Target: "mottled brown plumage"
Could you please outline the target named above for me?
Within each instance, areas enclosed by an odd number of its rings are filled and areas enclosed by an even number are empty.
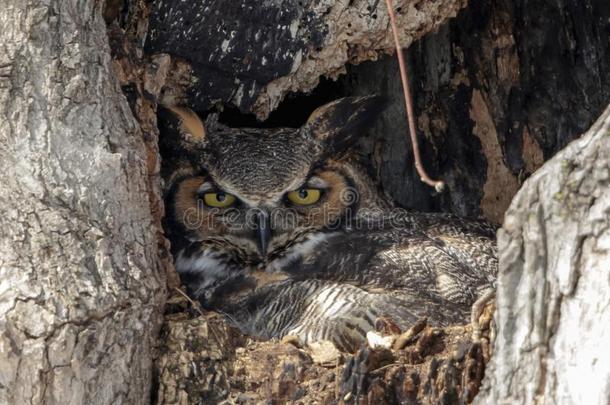
[[[447,214],[423,214],[397,209],[377,189],[349,153],[349,147],[359,134],[359,128],[380,109],[381,103],[374,97],[340,99],[318,109],[301,129],[232,129],[219,124],[211,117],[203,126],[190,111],[179,109],[162,111],[160,119],[165,148],[170,157],[165,173],[168,183],[168,207],[167,228],[171,238],[177,268],[190,293],[207,308],[223,312],[245,332],[266,338],[296,335],[304,342],[329,339],[345,350],[354,350],[379,317],[390,319],[403,329],[425,315],[431,324],[444,325],[467,320],[472,304],[493,287],[497,266],[493,226],[483,222],[470,221]]]

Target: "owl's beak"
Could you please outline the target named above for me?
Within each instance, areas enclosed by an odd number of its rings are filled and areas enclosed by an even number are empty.
[[[270,238],[271,238],[270,219],[269,212],[260,210],[256,215],[257,223],[256,235],[257,239],[257,245],[259,253],[262,259],[265,259]]]

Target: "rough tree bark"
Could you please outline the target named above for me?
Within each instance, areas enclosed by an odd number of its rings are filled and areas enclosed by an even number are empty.
[[[101,2],[93,0],[5,0],[0,9],[0,171],[0,386],[0,404],[149,404],[152,375],[152,352],[161,318],[165,293],[164,270],[160,265],[156,223],[151,214],[151,207],[157,205],[154,182],[149,180],[149,164],[141,130],[135,121],[113,73]]]
[[[419,181],[414,170],[410,145],[405,136],[406,129],[398,69],[394,55],[347,68],[347,74],[339,79],[337,95],[382,93],[392,100],[363,148],[370,155],[380,182],[395,200],[407,207],[420,210],[447,211],[470,216],[482,215],[500,224],[504,213],[522,182],[547,160],[590,127],[603,111],[610,99],[610,3],[606,0],[492,0],[472,2],[435,32],[415,41],[408,50],[413,93],[425,164],[436,178],[443,178],[448,186],[445,193],[435,194]]]
[[[478,403],[601,404],[610,404],[610,366],[608,351],[608,337],[610,333],[610,105],[588,133],[564,149],[530,178],[516,196],[506,214],[504,225],[499,234],[500,264],[497,297],[497,327],[499,332],[495,344],[495,351],[487,374],[486,390],[478,399]]]
[[[207,110],[217,102],[230,103],[244,112],[253,112],[261,119],[267,118],[289,92],[312,90],[319,82],[321,76],[336,77],[345,71],[347,63],[356,63],[373,59],[394,49],[387,11],[383,1],[356,0],[346,1],[323,0],[319,1],[275,0],[255,3],[245,0],[228,1],[218,0],[204,0],[193,2],[177,2],[169,0],[158,0],[153,3],[146,49],[147,53],[168,53],[185,59],[190,65],[193,80],[187,90],[185,103],[197,110]],[[436,29],[465,5],[465,0],[395,0],[401,41],[406,47],[417,38]]]

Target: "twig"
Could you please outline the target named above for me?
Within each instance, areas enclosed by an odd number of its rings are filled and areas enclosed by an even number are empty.
[[[421,161],[413,114],[412,101],[410,93],[409,84],[406,66],[403,53],[400,45],[395,15],[393,9],[392,0],[386,0],[389,15],[396,48],[396,52],[399,64],[400,73],[408,120],[409,129],[415,162],[415,166],[422,182],[434,187],[438,193],[444,190],[445,184],[444,182],[431,179],[426,172]]]
[[[174,287],[174,291],[175,290],[190,302],[194,309],[198,312],[200,316],[204,316],[204,315],[203,311],[202,311],[199,303],[193,300],[184,292],[179,288],[178,287]],[[214,327],[210,327],[209,330],[214,336],[214,337],[218,343],[222,343],[221,339],[218,335]]]
[[[174,287],[174,290],[181,294],[182,296],[188,300],[196,311],[202,316],[204,315],[202,310],[200,308],[199,304],[190,298],[187,294],[183,292],[180,288]]]
[[[402,364],[400,363],[391,363],[373,370],[369,373],[374,373],[385,370],[386,369],[396,366],[400,366]]]

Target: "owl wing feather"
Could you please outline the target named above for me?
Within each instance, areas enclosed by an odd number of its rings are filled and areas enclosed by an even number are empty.
[[[399,228],[374,232],[368,231],[354,231],[336,234],[326,240],[316,257],[293,267],[290,271],[297,278],[314,278],[340,282],[349,282],[366,290],[382,288],[386,293],[400,291],[407,295],[425,297],[426,299],[443,301],[448,305],[470,305],[476,300],[479,291],[488,289],[492,284],[497,266],[492,241],[487,244],[459,240],[441,235],[433,236],[414,229]]]

